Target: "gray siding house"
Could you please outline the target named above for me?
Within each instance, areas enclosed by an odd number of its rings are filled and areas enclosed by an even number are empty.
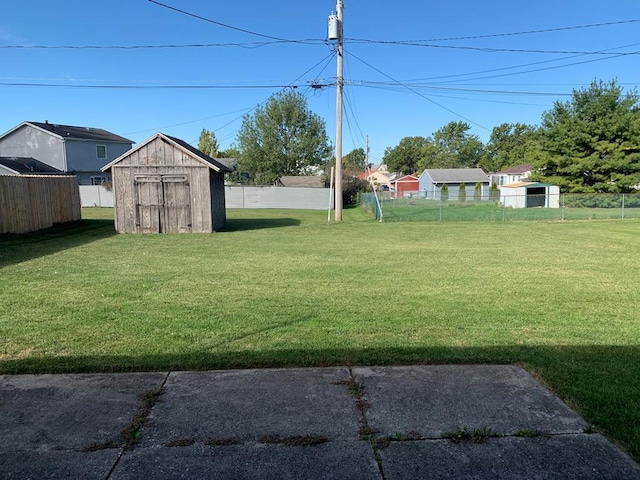
[[[0,157],[31,157],[58,170],[77,176],[80,185],[97,185],[111,181],[109,174],[101,172],[101,167],[131,149],[133,142],[130,140],[102,129],[96,128],[53,124],[46,122],[24,122],[0,136]]]
[[[481,168],[465,168],[463,169],[425,169],[419,178],[419,195],[424,198],[439,200],[441,199],[441,188],[445,183],[447,186],[450,200],[457,200],[461,183],[465,185],[466,199],[470,200],[474,198],[474,192],[476,184],[480,183],[482,187],[482,199],[488,199],[489,195],[490,182],[489,178]]]
[[[104,172],[112,171],[115,208],[115,228],[118,233],[184,233],[189,232],[206,233],[219,230],[225,226],[226,220],[224,174],[232,170],[182,140],[161,133],[157,133],[102,168]]]

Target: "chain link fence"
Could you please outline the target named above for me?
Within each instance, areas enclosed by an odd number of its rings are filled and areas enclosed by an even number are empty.
[[[395,198],[385,192],[376,196],[370,193],[361,193],[358,201],[364,209],[377,219],[387,222],[394,221],[465,221],[492,220],[496,221],[517,220],[575,220],[640,218],[640,193],[626,194],[561,194],[501,196],[500,200],[482,199],[472,199],[461,201],[457,198],[451,198],[445,201],[422,198],[417,192],[405,192],[402,198]]]

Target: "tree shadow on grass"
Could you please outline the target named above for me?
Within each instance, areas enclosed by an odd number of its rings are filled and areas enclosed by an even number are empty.
[[[219,232],[232,232],[265,229],[298,226],[301,224],[300,220],[292,218],[240,218],[236,219],[227,219],[225,227]]]
[[[93,242],[116,234],[113,220],[108,219],[104,220],[83,220],[61,224],[57,224],[49,228],[25,234],[6,234],[0,235],[0,268],[48,255],[64,250]]]

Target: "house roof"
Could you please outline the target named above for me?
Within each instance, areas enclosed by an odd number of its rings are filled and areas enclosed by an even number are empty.
[[[180,139],[158,132],[132,149],[126,152],[108,164],[102,167],[101,171],[107,171],[114,165],[154,140],[160,138],[167,142],[171,143],[180,149],[206,164],[209,167],[218,172],[227,173],[231,172],[232,170],[222,163],[214,159]]]
[[[519,164],[500,171],[501,172],[496,172],[496,174],[522,174],[527,173],[532,171],[532,165],[530,164]]]
[[[423,173],[429,176],[434,183],[439,183],[488,183],[489,179],[482,169],[478,168],[465,168],[461,169],[425,169]]]
[[[37,122],[27,121],[15,128],[25,125],[35,127],[64,139],[81,140],[88,140],[119,143],[134,143],[133,141],[115,134],[103,129],[90,127],[63,125],[53,124],[46,122]]]
[[[37,160],[31,157],[0,157],[0,165],[1,165],[13,171],[17,174],[63,174],[64,172]]]
[[[412,174],[407,174],[409,175],[404,175],[396,178],[390,183],[407,182],[414,182],[420,180],[416,176]]]
[[[278,180],[277,184],[286,187],[297,187],[316,188],[320,188],[325,187],[321,176],[283,176]]]

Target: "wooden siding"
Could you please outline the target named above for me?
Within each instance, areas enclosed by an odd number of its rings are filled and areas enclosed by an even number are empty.
[[[140,198],[141,189],[136,186],[136,177],[145,176],[157,176],[162,187],[162,177],[184,175],[189,187],[189,198],[181,201],[190,205],[190,232],[209,232],[213,230],[212,225],[211,204],[210,206],[209,168],[201,164],[197,167],[183,166],[122,166],[118,164],[112,167],[112,172],[115,206],[115,221],[116,231],[120,233],[143,233],[139,220],[140,214],[139,206],[155,202],[159,204],[161,195],[156,191],[155,198],[151,197],[147,187],[146,197]],[[186,231],[175,225],[167,225],[163,232]],[[164,192],[161,198],[164,206]],[[173,216],[174,221],[178,221],[178,217]]]
[[[0,176],[0,233],[13,233],[20,234],[50,227],[55,223],[61,223],[80,220],[81,216],[80,198],[77,180],[75,176],[50,176],[39,175],[35,176]]]

